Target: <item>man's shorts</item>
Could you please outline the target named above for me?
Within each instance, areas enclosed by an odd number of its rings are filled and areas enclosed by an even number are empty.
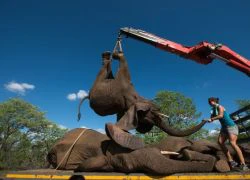
[[[239,130],[237,125],[233,125],[235,126],[228,126],[224,128],[225,127],[221,128],[220,133],[221,134],[224,136],[228,137],[230,133],[231,134],[238,135],[239,134]]]

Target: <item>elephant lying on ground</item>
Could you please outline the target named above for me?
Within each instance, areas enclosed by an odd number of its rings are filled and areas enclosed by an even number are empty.
[[[122,147],[111,140],[105,135],[93,130],[85,130],[81,128],[70,130],[61,140],[56,143],[47,156],[49,162],[53,167],[57,167],[60,162],[63,161],[58,168],[63,170],[88,171],[93,171],[126,172],[124,173],[140,172],[158,174],[168,174],[190,172],[209,172],[213,171],[226,172],[230,170],[230,169],[225,157],[220,148],[216,143],[212,143],[208,141],[189,141],[184,138],[167,136],[168,137],[159,143],[136,150],[133,150]],[[82,131],[85,131],[70,151],[70,154],[62,161],[66,153],[75,140]],[[174,151],[179,153],[179,155],[162,155],[163,151]]]
[[[199,130],[207,121],[203,121],[198,125],[186,130],[177,130],[164,123],[162,113],[161,115],[158,107],[150,101],[139,96],[131,82],[131,79],[127,63],[123,53],[114,53],[113,58],[118,60],[120,64],[116,76],[113,76],[111,68],[111,54],[107,52],[102,54],[103,62],[103,66],[98,74],[93,86],[89,92],[89,96],[83,99],[82,100],[79,105],[79,119],[80,117],[80,107],[83,101],[88,98],[90,103],[90,107],[98,114],[102,116],[114,114],[117,114],[117,123],[115,124],[107,123],[105,128],[107,135],[117,143],[124,147],[135,149],[144,148],[144,143],[140,138],[132,136],[132,135],[126,132],[135,128],[138,132],[145,133],[151,130],[154,125],[158,127],[170,135],[177,136],[187,136],[192,134]]]

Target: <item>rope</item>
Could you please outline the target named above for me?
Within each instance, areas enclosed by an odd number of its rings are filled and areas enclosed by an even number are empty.
[[[122,39],[121,34],[119,34],[114,48],[112,53],[115,53],[116,51],[121,52],[123,52],[121,42]]]
[[[55,170],[55,171],[60,167],[62,163],[65,159],[70,151],[71,151],[73,147],[76,143],[78,140],[87,129],[83,129],[83,130],[78,136],[71,146],[66,153],[63,158],[58,165]]]

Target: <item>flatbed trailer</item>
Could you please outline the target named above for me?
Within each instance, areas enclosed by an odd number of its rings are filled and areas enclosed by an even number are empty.
[[[91,172],[75,173],[71,171],[48,169],[40,169],[38,170],[31,170],[19,171],[3,173],[0,177],[0,179],[19,179],[17,180],[24,179],[55,179],[59,180],[59,179],[82,180],[95,180],[93,179],[100,180],[152,180],[150,179],[165,180],[175,179],[184,180],[197,180],[206,179],[210,180],[225,179],[250,179],[250,172],[239,172],[217,173],[180,173],[167,176],[152,175],[148,174],[138,173],[128,173],[130,174],[112,172],[114,173],[98,172]]]

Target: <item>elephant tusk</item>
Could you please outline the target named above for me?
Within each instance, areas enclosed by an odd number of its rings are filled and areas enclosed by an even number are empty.
[[[169,116],[162,113],[159,113],[157,114],[166,118],[169,118]]]
[[[161,154],[166,155],[178,155],[180,154],[176,152],[166,151],[161,151]]]

